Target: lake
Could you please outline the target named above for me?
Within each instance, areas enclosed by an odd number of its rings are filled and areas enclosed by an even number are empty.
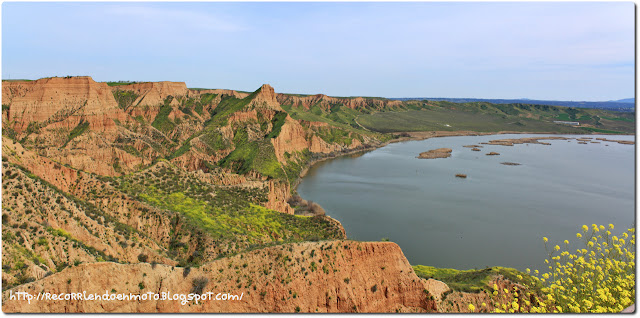
[[[503,266],[521,269],[543,269],[546,255],[542,237],[548,237],[552,246],[565,240],[574,241],[583,224],[615,224],[614,234],[635,225],[635,169],[634,146],[608,142],[580,144],[575,140],[542,140],[553,145],[519,144],[512,146],[484,145],[479,153],[463,146],[499,139],[550,136],[605,138],[619,140],[634,140],[634,136],[508,135],[444,137],[390,144],[382,148],[362,154],[337,158],[314,165],[296,189],[302,198],[320,203],[329,215],[342,223],[350,240],[379,241],[384,238],[399,244],[411,264],[463,269]],[[418,153],[442,147],[453,148],[452,157],[443,159],[417,159]],[[517,162],[519,166],[503,166],[500,162]],[[489,151],[499,152],[500,156],[486,156]],[[459,173],[468,174],[466,179],[454,177]]]

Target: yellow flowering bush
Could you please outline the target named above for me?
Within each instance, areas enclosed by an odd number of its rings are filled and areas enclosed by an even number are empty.
[[[545,236],[543,240],[549,256],[545,261],[550,271],[541,274],[536,270],[533,278],[544,285],[539,291],[526,287],[519,291],[517,287],[512,290],[500,290],[494,284],[493,299],[494,312],[573,313],[594,313],[619,312],[635,302],[635,229],[628,229],[618,236],[612,235],[613,224],[609,224],[608,229],[601,225],[594,224],[590,227],[582,225],[582,233],[578,233],[575,254],[569,251],[569,240],[564,241],[565,250],[558,245],[548,248],[548,240]]]

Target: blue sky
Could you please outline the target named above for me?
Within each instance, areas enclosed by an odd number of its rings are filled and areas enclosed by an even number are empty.
[[[335,96],[434,97],[518,98],[573,100],[610,100],[633,97],[635,85],[634,68],[634,2],[579,2],[479,3],[475,2],[371,3],[88,3],[20,3],[4,2],[2,6],[2,78],[24,78],[35,79],[48,76],[90,75],[97,81],[120,80],[151,81],[185,81],[189,87],[224,88],[252,91],[267,82],[279,92],[296,93],[323,93]]]

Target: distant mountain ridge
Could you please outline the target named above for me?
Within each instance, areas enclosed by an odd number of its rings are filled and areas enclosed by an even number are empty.
[[[627,98],[625,99],[615,100],[611,102],[626,103],[635,103],[635,98]]]
[[[468,98],[444,98],[422,97],[418,97],[414,98],[390,98],[388,99],[405,101],[410,100],[422,100],[445,101],[458,103],[477,102],[487,102],[497,104],[515,104],[519,103],[539,105],[559,106],[583,108],[590,108],[603,109],[628,112],[629,111],[635,111],[635,98],[630,98],[613,101],[600,101],[596,102],[578,101],[539,100],[522,98],[520,99],[490,99]]]

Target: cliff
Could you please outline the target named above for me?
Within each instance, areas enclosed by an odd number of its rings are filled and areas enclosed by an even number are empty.
[[[83,76],[84,77],[61,78],[57,77],[40,79],[35,81],[23,82],[2,82],[2,103],[8,107],[3,107],[3,122],[20,135],[31,124],[33,129],[47,128],[64,128],[71,129],[75,127],[81,122],[85,121],[89,123],[91,129],[99,131],[115,131],[115,120],[123,121],[127,119],[126,115],[118,106],[107,84],[94,82],[91,77]]]
[[[175,82],[164,81],[160,82],[151,82],[112,86],[109,88],[113,91],[130,91],[135,93],[138,97],[133,103],[133,105],[140,106],[155,106],[163,104],[165,99],[169,96],[177,97],[180,96],[186,96],[189,92],[189,90],[184,82]]]
[[[318,106],[324,110],[328,110],[335,106],[343,105],[351,109],[362,110],[372,110],[393,109],[401,106],[403,102],[379,98],[351,97],[332,97],[321,94],[304,96],[285,94],[278,94],[277,98],[281,105],[291,105],[294,107],[302,107],[306,109],[309,109],[314,106]]]
[[[186,306],[168,302],[130,302],[126,304],[79,302],[42,303],[26,305],[5,299],[5,312],[111,312],[115,311],[174,312],[226,311],[231,312],[336,312],[359,311],[373,312],[434,310],[433,304],[426,296],[422,282],[416,278],[397,245],[386,243],[362,243],[342,241],[347,235],[339,222],[323,215],[299,216],[288,202],[299,174],[317,157],[335,154],[377,142],[374,137],[347,126],[295,119],[283,109],[273,88],[267,84],[250,94],[224,90],[189,90],[184,83],[162,82],[125,85],[110,87],[86,77],[40,79],[32,82],[3,82],[3,286],[14,291],[23,288],[44,288],[48,291],[103,289],[120,291],[159,290],[170,285],[173,292],[191,292],[196,278],[208,279],[208,290],[239,289],[248,296],[242,303],[214,303]]]
[[[326,313],[347,312],[427,312],[436,310],[435,302],[425,290],[425,283],[416,276],[399,247],[395,243],[375,242],[330,241],[326,242],[310,242],[270,247],[214,261],[197,268],[188,269],[162,265],[138,264],[132,265],[108,263],[83,264],[3,293],[3,312],[86,312],[109,313],[157,312],[166,313],[189,312],[278,312],[282,313],[305,312],[322,312]],[[202,292],[243,294],[242,300],[218,301],[204,301],[182,305],[177,301],[150,300],[137,302],[125,301],[33,301],[29,304],[24,301],[9,300],[9,295],[18,291],[62,293],[82,292],[102,294],[106,291],[114,293],[125,293],[166,292],[187,294],[195,290]],[[117,273],[117,275],[104,275],[104,273]]]
[[[284,111],[280,106],[280,104],[276,98],[274,88],[267,84],[263,84],[259,89],[250,96],[253,96],[248,106],[250,108],[260,107],[269,109],[277,111]]]

